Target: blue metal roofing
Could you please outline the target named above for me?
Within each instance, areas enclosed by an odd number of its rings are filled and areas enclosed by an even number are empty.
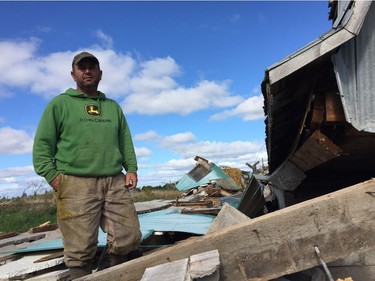
[[[154,231],[173,232],[182,232],[203,235],[207,232],[209,226],[215,217],[215,216],[199,214],[181,214],[179,210],[170,208],[165,210],[157,211],[138,215],[142,234],[142,241],[154,233]],[[63,249],[63,243],[61,238],[50,240],[43,240],[34,242],[27,247],[13,251],[1,252],[1,254],[8,253],[21,253],[51,250],[56,250]],[[99,228],[98,246],[104,247],[106,243],[106,234]]]
[[[196,181],[191,177],[187,174],[184,175],[180,181],[176,184],[176,188],[180,190],[189,190],[199,186],[207,184],[216,179],[227,179],[232,180],[230,176],[229,176],[223,171],[222,171],[220,167],[213,163],[210,163],[210,167],[211,171],[206,175],[200,179],[201,180]],[[240,189],[240,187],[237,188]]]
[[[209,226],[215,217],[215,216],[200,214],[181,214],[179,210],[171,208],[169,209],[153,212],[139,215],[141,227],[141,229],[157,231],[162,231],[183,232],[201,235],[204,235],[207,231]]]

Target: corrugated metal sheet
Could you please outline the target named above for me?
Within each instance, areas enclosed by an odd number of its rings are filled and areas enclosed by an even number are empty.
[[[347,121],[353,125],[357,130],[375,133],[375,101],[374,97],[375,85],[375,34],[374,30],[375,24],[375,5],[371,5],[364,23],[358,36],[342,46],[339,50],[337,54],[333,55],[332,59],[334,63],[337,80]]]

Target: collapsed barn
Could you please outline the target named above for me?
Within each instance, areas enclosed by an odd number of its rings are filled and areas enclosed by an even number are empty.
[[[308,45],[267,69],[262,87],[265,102],[264,109],[266,117],[266,140],[271,183],[277,191],[280,207],[284,207],[370,179],[375,175],[375,103],[374,95],[375,83],[375,7],[371,1],[336,1],[331,3],[330,19],[332,20],[332,29]]]

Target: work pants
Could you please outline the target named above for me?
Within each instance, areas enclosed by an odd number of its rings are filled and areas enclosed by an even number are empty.
[[[59,185],[55,193],[55,197],[57,205],[57,221],[63,237],[64,251],[64,258],[65,264],[69,267],[77,267],[86,266],[91,263],[96,254],[98,241],[98,231],[100,226],[107,235],[108,252],[119,255],[125,255],[139,247],[141,240],[141,236],[140,227],[133,201],[128,190],[125,186],[125,177],[123,173],[112,177],[80,177],[62,174]]]

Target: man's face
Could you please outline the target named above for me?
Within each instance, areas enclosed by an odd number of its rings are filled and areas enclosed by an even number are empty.
[[[77,84],[77,87],[83,89],[96,89],[100,81],[102,76],[102,72],[99,67],[93,60],[87,59],[82,59],[78,64],[74,65],[73,64],[73,69],[71,73],[72,77]]]

